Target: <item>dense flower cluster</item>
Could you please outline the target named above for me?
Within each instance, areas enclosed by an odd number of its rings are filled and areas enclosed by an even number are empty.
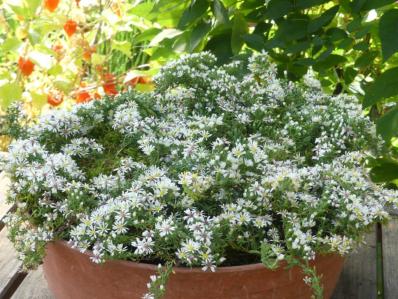
[[[355,98],[344,95],[334,97],[323,94],[318,83],[310,78],[306,78],[307,86],[277,79],[275,68],[264,54],[253,56],[248,62],[238,61],[218,68],[212,54],[203,53],[187,56],[164,67],[155,80],[155,92],[144,94],[129,92],[116,97],[75,106],[68,110],[56,110],[45,116],[35,125],[28,129],[27,137],[13,142],[6,167],[12,178],[10,200],[18,205],[16,212],[9,218],[10,235],[26,264],[30,265],[40,260],[41,249],[48,240],[60,238],[68,240],[81,251],[92,250],[94,263],[116,258],[154,262],[174,261],[177,265],[198,266],[205,270],[215,271],[217,266],[263,261],[269,267],[288,257],[311,259],[319,252],[337,252],[346,255],[361,238],[362,233],[373,223],[388,218],[383,206],[396,200],[397,194],[382,188],[371,182],[363,165],[364,157],[372,150],[378,152],[378,143],[373,124],[362,114],[360,106]]]

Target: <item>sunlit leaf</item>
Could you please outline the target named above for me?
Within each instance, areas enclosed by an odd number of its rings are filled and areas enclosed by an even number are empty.
[[[6,82],[6,83],[0,86],[0,105],[3,110],[7,108],[13,101],[20,100],[22,95],[22,90],[18,83],[8,82]]]
[[[5,40],[6,41],[2,44],[1,49],[5,52],[12,51],[16,51],[22,44],[22,43],[18,38],[14,37],[10,37]]]
[[[107,56],[96,53],[93,53],[91,57],[91,62],[94,66],[98,65],[102,65],[105,61]]]
[[[112,41],[112,48],[113,50],[117,50],[124,54],[128,57],[130,58],[131,56],[131,43],[128,41],[119,41],[116,40]]]
[[[158,45],[161,42],[166,39],[171,39],[183,33],[182,31],[175,29],[164,29],[164,30],[157,34],[152,40],[149,45],[151,47]]]

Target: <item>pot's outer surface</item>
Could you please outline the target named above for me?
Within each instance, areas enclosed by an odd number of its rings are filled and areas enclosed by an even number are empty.
[[[57,299],[140,299],[147,291],[149,276],[156,273],[156,266],[126,261],[109,261],[100,265],[93,263],[90,259],[90,253],[81,253],[77,250],[73,249],[65,242],[52,242],[47,246],[44,264],[44,272],[50,289]],[[274,271],[267,269],[261,264],[253,264],[253,265],[217,268],[216,272],[204,272],[199,269],[175,268],[166,286],[166,295],[163,299],[310,299],[312,290],[304,283],[301,269],[296,267],[286,270],[283,266]],[[316,270],[322,277],[325,298],[330,298],[337,282],[343,266],[343,258],[336,255],[318,256],[315,261]]]

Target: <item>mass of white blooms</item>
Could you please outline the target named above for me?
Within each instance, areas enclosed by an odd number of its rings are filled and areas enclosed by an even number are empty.
[[[238,61],[218,67],[215,57],[207,52],[187,56],[166,65],[155,78],[155,91],[143,94],[131,91],[116,97],[74,106],[71,110],[55,110],[28,128],[24,136],[11,144],[6,169],[13,180],[8,198],[18,206],[9,220],[10,236],[26,265],[33,265],[41,261],[46,241],[64,238],[81,251],[90,250],[94,253],[93,262],[102,262],[112,258],[161,263],[172,261],[178,265],[201,267],[205,271],[216,271],[217,266],[261,262],[270,268],[288,257],[299,257],[310,260],[318,253],[336,252],[342,254],[348,253],[372,224],[388,217],[383,207],[397,199],[397,194],[372,183],[364,166],[366,156],[377,152],[381,146],[372,123],[363,114],[357,99],[348,95],[331,96],[324,94],[314,78],[306,78],[307,85],[278,79],[275,68],[264,54],[254,55],[248,62]]]

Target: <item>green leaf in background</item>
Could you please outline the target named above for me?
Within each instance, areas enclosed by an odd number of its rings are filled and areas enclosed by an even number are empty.
[[[199,22],[195,27],[190,35],[190,36],[188,44],[188,51],[190,52],[194,52],[194,51],[201,43],[210,30],[212,26],[208,23],[203,22]]]
[[[289,0],[272,0],[268,3],[267,10],[265,16],[268,18],[273,19],[275,20],[280,18],[287,14],[293,9],[293,5],[292,4]]]
[[[353,82],[358,73],[359,72],[352,67],[347,67],[344,72],[344,81],[346,85],[348,85]]]
[[[44,94],[40,94],[35,92],[31,92],[32,103],[34,107],[36,107],[40,109],[43,106],[47,103],[47,96]]]
[[[364,68],[369,67],[369,62],[374,60],[378,55],[378,51],[365,51],[355,62],[355,67],[360,68]]]
[[[0,86],[0,107],[5,110],[12,102],[16,100],[20,100],[22,95],[22,88],[18,85],[20,84],[8,82]]]
[[[22,44],[22,43],[18,38],[14,37],[10,37],[8,38],[7,38],[1,47],[1,49],[5,52],[12,51],[16,51]]]
[[[320,5],[331,1],[329,0],[295,0],[294,3],[295,8],[298,9],[304,9],[311,8],[311,7]]]
[[[11,1],[7,1],[9,6],[16,15],[21,16],[28,19],[30,12],[28,8],[24,2],[20,1],[16,1],[16,3],[12,3]]]
[[[149,45],[149,47],[152,47],[157,45],[165,39],[171,39],[183,33],[184,32],[176,29],[164,29],[153,38]]]
[[[96,53],[93,53],[91,57],[91,61],[94,66],[98,65],[102,65],[105,61],[107,56]]]
[[[186,26],[200,18],[201,16],[205,14],[205,13],[209,7],[209,2],[204,0],[193,0],[189,6],[184,12],[178,24],[178,28],[183,30]]]
[[[382,45],[382,49],[383,59],[385,61],[395,53],[398,51],[398,9],[391,9],[383,14],[380,20],[379,29],[379,34],[381,41]]]
[[[390,158],[380,158],[373,161],[372,162],[373,166],[370,172],[370,176],[373,181],[377,183],[388,182],[390,182],[398,178],[398,161],[395,160]]]
[[[50,75],[54,75],[55,76],[61,74],[63,70],[62,66],[60,64],[56,64],[48,70],[48,74]]]
[[[241,14],[237,13],[234,18],[233,23],[231,41],[231,45],[232,51],[235,55],[239,53],[244,43],[244,41],[243,36],[249,32],[249,29],[247,23],[244,18]]]
[[[367,2],[363,5],[362,10],[367,11],[372,9],[376,9],[393,3],[397,1],[395,0],[367,0]]]
[[[308,19],[303,16],[303,17],[298,15],[293,18],[286,19],[281,22],[280,22],[278,31],[277,31],[276,35],[279,40],[290,41],[291,41],[303,38],[307,35]]]
[[[34,16],[35,15],[38,8],[41,5],[42,1],[43,0],[25,0],[26,5],[28,9],[30,16]]]
[[[213,5],[212,7],[213,13],[217,21],[221,24],[225,24],[229,22],[228,12],[221,1],[222,0],[215,0],[213,1]]]
[[[308,26],[308,32],[311,33],[315,32],[324,26],[328,25],[333,19],[338,11],[339,9],[339,5],[337,5],[327,10],[319,17],[313,20],[311,20]]]
[[[218,59],[217,63],[222,64],[228,62],[232,56],[233,55],[231,47],[231,30],[229,30],[221,34],[213,36],[208,42],[204,50],[208,50],[212,52]]]
[[[378,102],[383,99],[398,95],[398,67],[396,67],[386,71],[378,77],[375,80],[371,85],[367,88],[363,104],[365,108],[370,106]]]
[[[113,50],[115,50],[119,51],[125,55],[130,58],[132,53],[131,52],[131,43],[128,41],[121,41],[113,40],[111,46]]]
[[[380,118],[378,119],[376,124],[377,132],[378,133],[389,143],[392,137],[394,137],[398,136],[398,110],[397,106],[386,113]]]
[[[332,67],[345,62],[348,60],[343,56],[334,54],[330,54],[332,55],[326,56],[328,57],[319,61],[318,59],[317,63],[313,66],[315,71],[321,72],[322,70],[326,70]]]
[[[261,35],[253,33],[254,34],[246,34],[242,37],[245,42],[246,42],[247,46],[258,51],[262,51],[265,47],[265,38]]]
[[[66,77],[68,76],[62,76],[60,75],[56,77],[56,78],[53,82],[54,86],[58,89],[64,92],[64,93],[68,93],[72,90],[74,86],[74,81],[69,78]]]
[[[149,41],[150,40],[154,37],[160,32],[162,31],[161,29],[157,28],[151,28],[144,31],[140,34],[138,35],[134,38],[134,42],[137,43],[145,41]]]

